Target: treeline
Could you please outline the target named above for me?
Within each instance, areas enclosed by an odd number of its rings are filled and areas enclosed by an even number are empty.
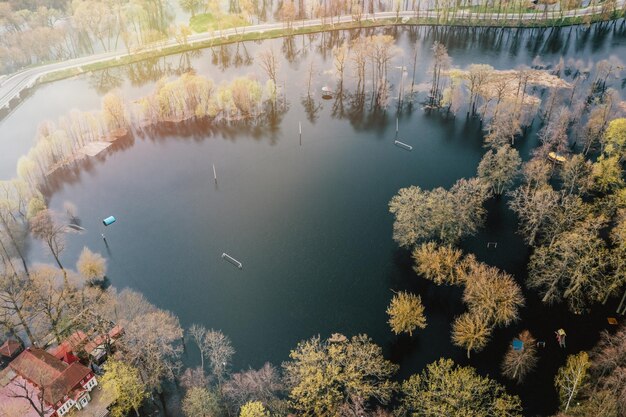
[[[393,378],[399,367],[383,357],[382,348],[365,335],[347,337],[337,333],[326,339],[316,336],[300,342],[291,352],[289,358],[280,368],[267,363],[261,368],[232,372],[232,361],[236,351],[229,338],[220,331],[193,324],[185,331],[176,316],[153,306],[140,294],[131,290],[120,291],[100,285],[106,274],[106,262],[102,257],[84,248],[74,270],[41,265],[25,270],[19,267],[19,260],[3,257],[0,272],[0,324],[5,331],[24,343],[43,347],[56,344],[75,331],[82,331],[89,335],[106,334],[112,325],[124,326],[124,335],[115,341],[105,340],[108,357],[100,383],[106,394],[115,394],[118,398],[111,411],[115,417],[145,408],[172,409],[171,395],[182,395],[180,406],[185,416],[284,417],[290,415],[355,417],[421,416],[426,417],[480,415],[522,417],[522,405],[518,397],[507,393],[504,387],[492,379],[478,375],[473,368],[459,365],[448,359],[440,359],[399,383]],[[595,350],[570,355],[554,380],[561,400],[561,416],[580,417],[618,417],[625,411],[624,382],[620,375],[626,365],[626,330],[622,328],[614,335],[605,334]],[[463,257],[458,251],[430,244],[416,250],[417,266],[434,281],[467,285],[464,298],[471,310],[482,310],[493,324],[505,324],[516,316],[477,302],[476,292],[490,291],[488,282],[472,283],[471,279],[483,274],[486,280],[511,281],[505,274],[477,262],[470,256]],[[510,349],[503,362],[503,374],[520,381],[533,370],[537,359],[535,339],[525,330],[519,337],[525,345],[522,351]],[[185,369],[182,363],[184,344],[196,344],[200,366]],[[38,214],[61,224],[60,214],[41,208]],[[77,214],[69,204],[66,215],[76,220]]]
[[[461,417],[470,409],[477,415],[486,415],[496,408],[511,417],[521,416],[520,398],[507,394],[502,386],[491,379],[479,376],[474,369],[457,365],[451,360],[442,359],[431,364],[422,373],[414,375],[402,383],[395,382],[394,376],[399,367],[383,357],[382,348],[365,335],[346,337],[337,333],[326,339],[316,336],[301,342],[290,352],[290,359],[279,368],[267,363],[262,368],[232,372],[232,360],[235,350],[229,338],[220,331],[193,325],[185,331],[176,316],[153,306],[140,294],[128,289],[122,291],[97,285],[107,272],[103,258],[85,249],[77,264],[78,273],[46,265],[34,267],[28,273],[11,265],[11,260],[4,260],[0,274],[0,325],[16,339],[26,338],[26,343],[45,347],[48,343],[55,344],[79,329],[89,335],[106,334],[114,324],[124,327],[124,336],[114,341],[104,340],[108,356],[100,383],[107,395],[114,394],[117,398],[111,409],[112,416],[124,416],[132,410],[147,408],[171,409],[168,399],[174,394],[182,396],[181,408],[185,416],[238,416],[247,417],[300,415],[305,416],[372,416],[413,415],[434,416],[442,414]],[[199,367],[184,369],[181,360],[185,343],[197,345],[200,363]],[[37,413],[43,409],[34,399],[31,407]],[[399,404],[394,414],[391,403]]]
[[[249,120],[253,123],[262,123],[261,115],[273,112],[282,101],[277,95],[277,89],[273,81],[269,80],[264,84],[250,77],[239,77],[231,81],[215,85],[211,79],[192,73],[187,73],[174,80],[161,79],[156,85],[153,94],[128,104],[116,91],[103,96],[101,111],[87,112],[74,110],[68,115],[60,118],[58,125],[48,121],[41,125],[38,131],[35,145],[26,155],[19,158],[17,166],[17,177],[28,185],[33,192],[46,185],[46,177],[61,167],[69,165],[85,156],[86,148],[91,142],[110,142],[126,135],[133,129],[142,129],[162,123],[180,123],[188,120],[207,118],[216,123],[224,122],[228,123]]]
[[[549,304],[566,302],[571,311],[580,314],[620,293],[626,282],[626,189],[624,179],[624,162],[626,158],[626,123],[624,103],[611,85],[619,81],[623,65],[615,56],[592,65],[577,61],[560,62],[550,70],[523,68],[512,71],[497,71],[486,65],[471,65],[465,70],[453,68],[444,46],[435,42],[433,49],[432,77],[425,106],[427,110],[478,118],[483,122],[486,153],[478,166],[476,178],[459,180],[451,189],[424,190],[416,186],[401,189],[388,205],[394,217],[393,237],[399,245],[412,250],[417,274],[436,283],[464,286],[463,299],[469,310],[456,319],[452,327],[452,341],[470,351],[484,348],[494,327],[514,322],[523,303],[520,287],[510,275],[477,261],[473,255],[464,255],[455,246],[461,240],[477,233],[487,215],[483,205],[488,198],[505,195],[504,203],[517,215],[520,234],[532,249],[525,286],[539,292],[543,302]],[[554,378],[561,400],[562,416],[623,416],[626,385],[621,376],[625,358],[624,329],[613,336],[606,334],[591,359],[585,352],[570,356]],[[525,329],[518,337],[523,346],[522,350],[509,349],[502,362],[503,375],[520,383],[535,368],[537,361],[536,339]],[[526,128],[537,121],[542,125],[538,132],[539,146],[533,150],[530,160],[523,163],[513,144],[526,138]],[[404,320],[409,322],[422,313],[423,308],[405,308]],[[626,295],[622,297],[618,310],[622,310]]]
[[[175,28],[169,29],[174,16],[170,5],[167,0],[126,0],[120,1],[98,0],[74,0],[42,3],[13,1],[0,3],[0,28],[3,34],[0,38],[0,73],[10,73],[22,67],[52,60],[64,60],[100,51],[109,51],[124,46],[127,50],[174,35]]]

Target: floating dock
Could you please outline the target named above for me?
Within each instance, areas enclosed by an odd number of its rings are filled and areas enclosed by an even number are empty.
[[[409,151],[412,151],[413,147],[412,146],[400,141],[396,140],[395,139],[394,144],[397,146]]]
[[[237,260],[231,256],[225,253],[222,253],[221,257],[230,263],[236,266],[240,269],[244,268],[243,267],[242,263]]]

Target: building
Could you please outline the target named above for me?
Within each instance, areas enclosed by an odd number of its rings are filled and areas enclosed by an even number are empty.
[[[124,331],[123,327],[119,325],[115,325],[106,333],[100,334],[96,334],[91,338],[81,331],[77,331],[71,335],[56,347],[49,349],[50,353],[57,358],[69,364],[79,360],[79,356],[86,364],[88,362],[93,364],[100,365],[107,359],[107,353],[114,350],[117,340],[123,335]]]
[[[0,347],[0,369],[4,368],[24,349],[21,343],[13,339],[7,339]]]
[[[96,377],[90,369],[76,361],[69,364],[57,358],[44,350],[34,347],[30,347],[25,350],[9,364],[9,367],[0,373],[0,402],[21,400],[25,403],[29,402],[24,398],[15,398],[15,392],[26,392],[40,404],[45,404],[47,410],[46,415],[52,417],[61,417],[68,413],[72,408],[81,409],[88,405],[91,398],[90,393],[97,384]]]

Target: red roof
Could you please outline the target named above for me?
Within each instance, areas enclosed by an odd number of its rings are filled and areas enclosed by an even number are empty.
[[[87,335],[83,332],[79,330],[71,335],[66,339],[58,346],[50,351],[57,359],[63,360],[68,357],[68,354],[78,352],[84,343],[87,339]]]
[[[94,351],[100,346],[107,344],[112,344],[116,340],[123,334],[124,330],[122,326],[116,325],[106,334],[99,334],[93,339],[84,345],[84,349],[86,353],[90,354],[94,354]]]
[[[44,392],[44,399],[50,404],[54,404],[63,399],[64,395],[69,395],[76,386],[79,385],[82,380],[92,372],[89,369],[78,362],[74,362],[59,376],[53,381],[51,385],[47,387]]]
[[[124,332],[124,328],[120,325],[115,325],[108,333],[109,337],[110,337],[113,339],[118,339]]]
[[[84,349],[88,354],[92,354],[96,348],[106,343],[108,338],[107,336],[103,335],[98,335],[91,341],[86,344],[85,343]]]
[[[51,405],[55,404],[65,396],[70,394],[73,389],[79,384],[81,380],[90,374],[90,369],[77,362],[68,365],[42,349],[31,347],[22,352],[16,359],[11,362],[9,366],[17,373],[39,387],[43,392],[44,399]]]
[[[3,343],[0,347],[0,355],[11,358],[12,357],[21,349],[21,345],[18,341],[11,339],[9,339]]]
[[[44,387],[49,385],[69,366],[44,350],[34,347],[30,347],[25,350],[15,359],[9,365],[14,371],[31,382]]]

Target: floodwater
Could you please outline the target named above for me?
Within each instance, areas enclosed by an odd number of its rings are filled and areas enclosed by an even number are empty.
[[[527,415],[547,415],[555,411],[558,402],[552,384],[556,369],[564,363],[566,355],[594,346],[617,300],[594,309],[590,315],[573,316],[560,306],[543,307],[534,293],[526,291],[527,305],[518,324],[496,331],[487,349],[467,359],[464,351],[450,343],[450,327],[454,317],[464,311],[460,289],[435,287],[413,273],[409,251],[399,249],[392,239],[392,219],[386,205],[399,188],[415,184],[425,188],[451,186],[458,178],[474,176],[484,150],[478,123],[424,112],[418,104],[398,114],[399,139],[413,146],[413,152],[395,146],[396,108],[392,103],[385,113],[349,109],[338,113],[336,103],[320,99],[321,86],[334,85],[330,47],[352,34],[338,32],[230,46],[227,51],[209,50],[83,76],[41,87],[0,124],[0,178],[12,177],[17,158],[31,147],[38,120],[58,118],[72,109],[97,110],[102,93],[119,87],[129,100],[148,94],[156,79],[177,74],[191,68],[218,81],[255,73],[264,83],[265,77],[252,60],[261,48],[271,46],[283,56],[279,71],[288,104],[275,124],[261,128],[241,126],[217,127],[201,123],[145,132],[112,147],[79,170],[57,177],[48,204],[59,211],[66,200],[75,204],[87,233],[69,235],[62,259],[66,265],[74,264],[83,245],[100,252],[108,259],[108,276],[113,286],[137,289],[156,305],[176,313],[185,327],[197,323],[224,331],[235,345],[234,368],[260,367],[266,360],[279,365],[298,341],[316,335],[367,333],[384,348],[387,356],[401,365],[401,379],[440,357],[448,357],[499,379],[499,363],[512,337],[524,328],[546,343],[536,372],[522,386],[506,383],[510,390],[521,395]],[[391,80],[396,87],[401,73],[394,66],[408,65],[410,78],[414,45],[418,45],[417,84],[429,81],[430,47],[436,39],[446,44],[455,66],[484,62],[502,70],[532,63],[538,54],[545,65],[555,64],[561,56],[594,61],[613,55],[626,57],[626,28],[620,23],[583,29],[532,30],[404,28],[388,30],[403,52],[390,65]],[[461,246],[524,282],[528,252],[516,232],[516,219],[501,198],[488,202],[489,215],[486,228]],[[394,292],[407,289],[422,295],[429,327],[410,337],[396,337],[389,331],[385,310]],[[311,60],[315,61],[314,104],[307,109],[302,105],[307,68]],[[537,123],[517,145],[525,159],[536,144]],[[39,242],[31,243],[31,261],[51,261]],[[553,332],[562,326],[568,333],[568,349],[558,349]],[[241,270],[220,258],[224,252],[243,262]],[[105,230],[100,220],[113,214],[118,221]],[[197,362],[197,353],[191,348],[186,359],[189,364]],[[215,164],[218,179],[215,185],[211,165]],[[498,242],[497,248],[487,249],[487,242]],[[100,233],[106,233],[107,247]]]

